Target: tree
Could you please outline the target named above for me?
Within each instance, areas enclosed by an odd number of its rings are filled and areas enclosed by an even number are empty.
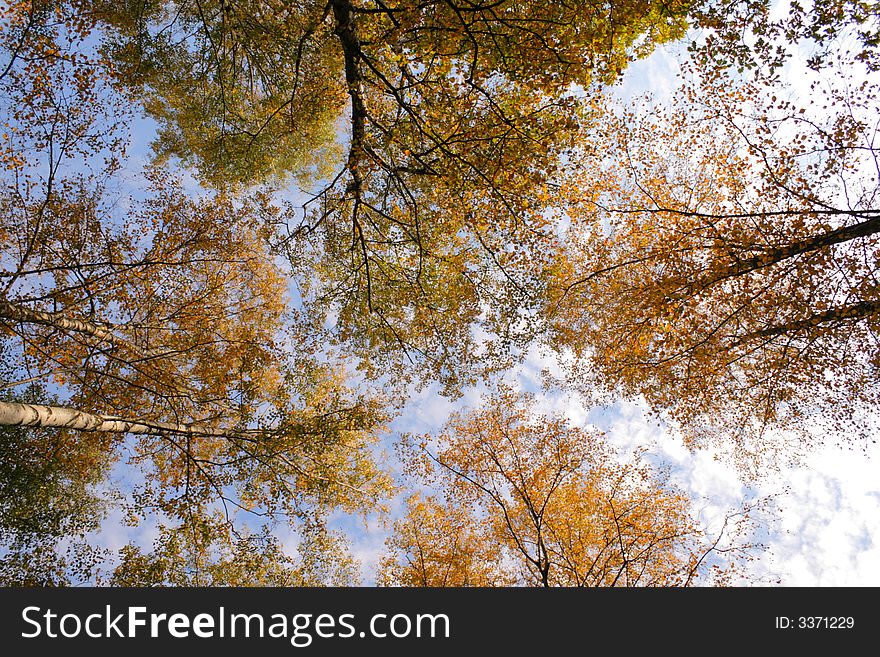
[[[606,122],[586,131],[579,165],[570,182],[572,230],[568,233],[568,252],[559,263],[550,306],[556,344],[585,359],[574,367],[573,380],[594,381],[630,395],[643,395],[655,410],[670,410],[695,447],[712,435],[729,444],[744,467],[773,461],[774,451],[795,457],[801,450],[773,429],[797,430],[801,441],[810,442],[809,428],[818,418],[852,440],[866,439],[870,426],[864,414],[878,405],[877,297],[876,266],[880,211],[876,119],[877,87],[874,81],[851,82],[842,72],[856,65],[842,52],[836,81],[814,82],[809,100],[784,99],[773,77],[741,78],[703,58],[694,60],[669,108],[605,112]]]
[[[575,87],[612,82],[630,60],[683,33],[687,2],[561,3],[548,0],[456,3],[446,0],[383,2],[340,0],[295,3],[221,2],[94,3],[95,14],[109,32],[106,51],[114,57],[120,82],[161,124],[158,153],[194,164],[212,184],[257,180],[288,171],[314,173],[304,149],[333,172],[319,172],[308,201],[281,222],[280,247],[314,275],[307,285],[306,303],[336,320],[336,336],[363,357],[362,365],[373,373],[383,373],[389,360],[413,360],[422,376],[440,379],[453,391],[468,375],[479,351],[485,368],[499,367],[509,361],[509,349],[524,344],[535,332],[529,320],[541,291],[541,273],[555,238],[555,229],[543,212],[552,197],[559,158],[571,145],[576,126]],[[333,158],[334,122],[343,117],[349,124],[342,155]],[[472,335],[475,324],[497,340],[480,351]]]
[[[689,500],[638,459],[623,462],[598,432],[570,427],[563,418],[538,415],[529,397],[503,389],[485,400],[484,408],[454,417],[436,439],[437,453],[428,451],[426,436],[415,446],[417,458],[413,466],[437,491],[436,496],[410,498],[406,517],[397,523],[387,543],[389,554],[383,561],[380,582],[392,585],[450,586],[521,584],[539,586],[689,586],[710,573],[709,557],[717,552],[724,532],[713,541],[707,538],[692,515]],[[744,546],[730,549],[732,553],[747,552]]]
[[[820,398],[839,417],[873,402],[874,344],[876,181],[868,175],[851,196],[862,161],[876,164],[872,131],[858,114],[872,111],[873,96],[830,92],[847,111],[823,124],[774,99],[774,115],[743,123],[743,108],[775,74],[785,57],[757,43],[771,70],[732,90],[718,77],[717,60],[755,67],[732,35],[745,24],[760,34],[809,34],[826,46],[854,19],[862,45],[877,44],[868,4],[846,0],[809,17],[798,5],[787,21],[768,23],[763,0],[694,4],[686,0],[606,2],[403,0],[107,2],[103,0],[41,0],[16,3],[0,19],[0,103],[5,117],[0,151],[0,345],[13,366],[4,383],[10,390],[36,383],[53,390],[52,399],[0,398],[0,425],[18,446],[48,435],[71,445],[69,463],[37,458],[35,472],[90,469],[88,482],[72,479],[80,496],[124,458],[147,479],[125,495],[130,521],[160,527],[151,552],[129,545],[108,581],[130,584],[242,583],[249,568],[260,583],[353,582],[343,548],[324,532],[327,512],[377,509],[391,485],[370,451],[387,417],[385,397],[350,384],[349,355],[371,376],[407,383],[389,364],[412,360],[411,374],[455,393],[476,374],[504,367],[549,326],[553,345],[576,354],[573,382],[596,370],[608,389],[643,395],[696,431],[711,417],[738,439],[745,455],[762,452],[765,426],[800,423]],[[435,456],[444,497],[413,497],[384,567],[387,583],[684,584],[704,575],[705,555],[715,553],[688,516],[687,501],[646,468],[620,464],[592,433],[567,428],[558,418],[531,420],[503,393],[486,414],[459,417]],[[702,51],[703,85],[685,95],[686,109],[633,127],[635,116],[611,114],[601,94],[630,61],[683,34],[688,12],[713,30]],[[130,108],[141,107],[160,127],[155,159],[131,194],[121,194]],[[292,523],[325,561],[290,557],[270,531],[278,518]],[[66,569],[47,546],[45,576],[13,576],[23,581],[63,581]],[[290,175],[309,190],[299,205],[279,200]],[[174,160],[198,173],[199,189],[161,168]],[[106,461],[90,463],[97,444]]]
[[[267,218],[278,212],[261,190],[187,194],[177,178],[154,168],[146,172],[144,188],[126,198],[112,192],[122,163],[125,123],[108,83],[112,78],[109,62],[89,48],[90,24],[69,7],[24,4],[15,6],[3,44],[10,59],[1,79],[3,108],[9,110],[0,156],[5,167],[0,183],[0,321],[2,356],[9,365],[5,386],[12,389],[38,381],[52,388],[59,400],[0,399],[0,425],[22,442],[41,435],[73,436],[71,445],[90,445],[107,457],[97,466],[87,459],[94,451],[71,448],[65,468],[88,470],[88,483],[105,485],[106,469],[124,459],[144,475],[146,484],[126,488],[125,501],[131,522],[159,521],[172,533],[192,525],[195,517],[210,518],[217,544],[229,548],[246,512],[255,535],[281,520],[300,528],[320,522],[329,509],[377,509],[389,483],[368,452],[386,416],[382,399],[367,392],[354,392],[346,383],[342,361],[319,350],[321,339],[308,319],[288,306],[285,276],[267,242]],[[54,468],[55,462],[41,458],[34,468]],[[226,524],[221,533],[217,513]]]

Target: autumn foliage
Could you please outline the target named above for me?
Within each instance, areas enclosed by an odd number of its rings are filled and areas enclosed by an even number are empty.
[[[413,471],[436,492],[409,498],[405,517],[393,527],[379,580],[389,586],[686,586],[730,566],[748,550],[746,544],[728,547],[729,536],[707,537],[692,514],[690,500],[636,455],[624,461],[596,430],[574,428],[563,418],[538,414],[533,399],[503,388],[484,400],[485,407],[453,418],[437,437],[411,438]],[[722,539],[728,551],[721,565],[711,558]]]
[[[541,414],[531,399],[498,385],[477,407],[471,384],[493,380],[540,347],[564,367],[552,385],[612,403],[624,397],[644,404],[693,450],[723,446],[743,473],[758,477],[777,456],[796,458],[824,431],[866,443],[878,400],[878,298],[877,16],[870,2],[846,0],[776,15],[764,0],[587,1],[171,0],[14,0],[0,11],[0,345],[0,581],[13,584],[218,585],[356,584],[358,566],[330,521],[336,513],[383,515],[395,494],[408,500],[388,539],[380,583],[409,586],[671,586],[729,582],[740,553],[728,530],[708,534],[689,497],[640,454],[618,453],[600,432]],[[658,100],[625,99],[615,86],[634,62],[687,37],[691,45],[674,92]],[[415,386],[472,403],[434,435],[397,439],[387,428]],[[111,553],[93,544],[110,509],[155,538]],[[798,64],[822,80],[800,95],[780,86],[785,66]],[[381,449],[398,441],[411,479],[399,488]],[[801,62],[794,46],[813,48]]]
[[[687,71],[679,96],[666,107],[644,106],[642,112],[607,105],[587,110],[604,112],[602,122],[590,120],[582,149],[567,185],[571,226],[557,266],[549,304],[554,344],[577,353],[571,378],[644,396],[655,409],[671,412],[694,445],[713,438],[733,445],[738,459],[746,467],[799,453],[771,438],[773,431],[798,431],[808,447],[811,422],[864,446],[872,429],[866,417],[877,404],[878,376],[876,256],[880,228],[875,113],[878,88],[866,82],[855,90],[846,82],[811,85],[809,100],[783,100],[769,80],[731,82],[722,70],[705,65]]]

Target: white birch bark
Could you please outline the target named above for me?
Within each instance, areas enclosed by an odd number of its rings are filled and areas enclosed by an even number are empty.
[[[163,354],[157,350],[141,348],[96,323],[80,319],[67,317],[62,313],[52,313],[34,310],[12,303],[6,300],[0,300],[0,318],[19,322],[44,325],[70,332],[75,332],[87,335],[96,339],[114,344],[125,348],[144,359],[160,358]]]
[[[126,418],[108,415],[89,413],[66,407],[0,401],[0,426],[50,427],[75,429],[85,431],[161,435],[168,433],[212,437],[231,437],[238,434],[224,429],[208,427],[196,424],[160,422]]]

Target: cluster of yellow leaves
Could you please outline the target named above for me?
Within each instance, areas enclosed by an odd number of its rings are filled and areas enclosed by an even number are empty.
[[[27,235],[26,247],[7,250],[17,268],[6,272],[7,279],[16,276],[15,286],[5,293],[9,300],[46,307],[59,317],[86,320],[117,336],[109,345],[82,333],[61,334],[50,324],[28,330],[26,353],[36,368],[58,369],[58,378],[77,387],[76,402],[84,409],[116,408],[157,420],[190,421],[236,414],[235,407],[268,396],[280,383],[274,340],[283,318],[285,282],[273,263],[257,224],[261,210],[259,199],[233,199],[220,195],[196,200],[186,195],[177,182],[158,172],[153,174],[151,195],[141,208],[131,208],[122,227],[113,226],[118,218],[80,180],[55,182],[55,193],[42,203],[21,205],[12,189],[3,198],[9,229],[17,235]]]
[[[720,69],[701,69],[684,83],[671,107],[621,111],[607,106],[603,123],[587,122],[583,149],[566,187],[571,220],[565,251],[556,265],[548,307],[555,344],[577,355],[572,380],[646,397],[655,410],[669,410],[685,427],[694,447],[711,434],[734,446],[742,466],[752,466],[791,446],[769,440],[769,428],[801,429],[818,416],[856,440],[866,428],[858,413],[877,404],[877,320],[880,303],[877,284],[878,182],[870,112],[876,107],[876,90],[867,83],[858,89],[814,89],[817,106],[823,92],[834,111],[781,99],[761,82],[736,82]]]
[[[637,458],[624,462],[596,431],[573,428],[562,418],[539,415],[530,398],[502,389],[485,399],[484,408],[454,417],[433,443],[437,453],[429,451],[427,437],[413,447],[411,466],[437,493],[426,498],[416,496],[409,499],[406,516],[396,524],[387,544],[388,554],[383,560],[379,580],[381,584],[404,586],[667,586],[690,585],[709,572],[708,559],[716,545],[705,536],[692,515],[688,499]]]
[[[139,5],[91,0],[82,2],[89,14],[105,27],[103,50],[112,60],[118,86],[160,123],[159,137],[153,145],[160,162],[176,156],[187,166],[198,166],[206,180],[217,186],[296,174],[320,173],[334,156],[335,122],[341,113],[347,96],[336,72],[337,64],[331,41],[333,37],[320,24],[325,2],[289,2],[254,0],[231,3],[215,0],[206,2],[174,1]]]

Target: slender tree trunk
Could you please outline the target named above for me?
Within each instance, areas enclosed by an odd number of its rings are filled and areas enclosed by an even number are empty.
[[[877,314],[880,310],[880,301],[875,300],[857,302],[851,305],[832,308],[821,313],[815,314],[805,319],[797,320],[774,326],[750,333],[746,337],[771,337],[814,328],[827,324],[840,324],[849,320],[856,321]]]
[[[224,429],[213,428],[195,424],[160,422],[89,413],[66,407],[0,401],[0,426],[50,427],[75,429],[83,431],[128,433],[158,435],[174,434],[229,438],[239,434]]]
[[[334,31],[340,42],[343,50],[345,76],[352,107],[351,116],[351,126],[352,132],[348,163],[348,167],[354,181],[355,192],[359,194],[361,190],[361,175],[358,169],[363,152],[365,133],[366,108],[363,98],[363,77],[360,69],[361,47],[351,11],[352,7],[351,0],[330,0],[336,24]]]
[[[708,284],[714,284],[723,280],[740,275],[781,262],[791,257],[862,237],[866,237],[880,232],[880,217],[875,217],[857,224],[846,226],[821,234],[812,236],[786,246],[773,249],[759,255],[739,261],[713,274]]]
[[[824,233],[812,236],[785,246],[774,248],[755,256],[736,261],[713,272],[708,272],[705,277],[696,281],[703,290],[722,281],[763,268],[768,267],[798,255],[855,239],[880,233],[880,217],[873,217],[857,224],[846,226]],[[602,275],[629,265],[650,260],[651,255],[631,261],[617,264],[593,272],[567,285],[563,290],[563,296],[572,289]],[[672,296],[675,298],[690,296],[690,292]],[[693,213],[682,212],[678,214],[688,215]],[[674,212],[664,208],[663,212]]]
[[[76,318],[70,318],[61,313],[52,313],[34,310],[12,303],[6,300],[0,300],[0,320],[4,319],[24,323],[44,325],[68,332],[80,333],[124,348],[144,359],[152,359],[161,357],[162,353],[152,349],[140,348],[109,330],[96,323]]]

